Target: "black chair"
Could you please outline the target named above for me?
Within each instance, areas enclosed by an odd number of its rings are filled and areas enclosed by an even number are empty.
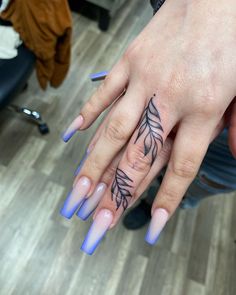
[[[34,54],[23,45],[18,48],[18,54],[15,58],[11,59],[0,59],[0,110],[7,108],[8,110],[13,111],[20,114],[34,122],[38,125],[39,130],[41,134],[46,134],[50,131],[47,125],[42,119],[40,113],[34,110],[31,110],[25,107],[20,107],[12,104],[12,102],[16,96],[24,90],[27,86],[27,82],[30,76],[34,69],[35,65],[35,58]],[[0,24],[9,25],[9,24],[1,20]]]

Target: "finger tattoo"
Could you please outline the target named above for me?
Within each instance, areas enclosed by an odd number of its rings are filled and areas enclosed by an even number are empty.
[[[115,200],[116,204],[116,210],[117,210],[122,206],[124,211],[125,210],[126,210],[128,206],[129,202],[132,197],[132,196],[129,190],[129,189],[134,187],[131,185],[133,181],[130,177],[129,179],[128,175],[125,172],[118,168],[117,168],[114,181],[113,182],[111,189],[111,197],[112,201]]]
[[[145,157],[146,156],[151,153],[151,161],[150,165],[151,167],[157,157],[158,147],[158,141],[163,147],[163,138],[162,134],[164,131],[161,122],[161,118],[158,110],[154,102],[154,98],[156,95],[154,94],[150,99],[148,104],[144,111],[144,112],[137,127],[138,133],[137,137],[134,143],[135,145],[139,140],[143,140],[144,149],[143,153]],[[133,181],[124,171],[117,167],[114,180],[112,184],[111,191],[111,200],[116,202],[116,211],[121,207],[126,210],[131,199],[132,195],[130,191],[133,187],[132,185]]]
[[[138,131],[138,134],[136,139],[134,143],[136,144],[138,140],[143,140],[144,150],[144,156],[147,156],[150,152],[151,154],[151,167],[154,162],[157,156],[158,148],[158,141],[163,147],[163,138],[162,134],[164,130],[163,129],[161,122],[161,118],[158,110],[154,102],[154,98],[156,95],[154,94],[149,101],[148,105],[147,106],[144,111],[143,115],[137,127]],[[145,135],[144,137],[141,135]]]

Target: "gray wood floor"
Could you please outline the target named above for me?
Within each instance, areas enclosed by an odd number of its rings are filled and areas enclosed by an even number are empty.
[[[60,217],[58,211],[72,183],[73,173],[96,126],[75,138],[67,145],[61,142],[60,134],[79,110],[81,106],[94,90],[95,85],[89,82],[88,77],[89,73],[110,68],[119,57],[127,45],[139,32],[151,16],[152,12],[146,0],[132,0],[112,22],[109,32],[104,34],[98,30],[96,24],[79,15],[73,15],[74,24],[73,47],[73,62],[67,79],[60,89],[48,89],[45,93],[40,90],[34,75],[30,78],[28,90],[16,99],[16,103],[26,105],[41,110],[51,129],[51,133],[43,138],[34,126],[7,112],[2,112],[0,118],[0,276],[0,295],[34,295],[38,294],[63,295],[157,295],[236,295],[236,195],[232,194],[205,201],[198,210],[179,210],[169,223],[156,247],[150,247],[144,241],[146,228],[136,232],[129,232],[120,225],[109,233],[94,256],[89,257],[78,250],[91,222],[83,223],[75,217],[72,221],[67,221]]]

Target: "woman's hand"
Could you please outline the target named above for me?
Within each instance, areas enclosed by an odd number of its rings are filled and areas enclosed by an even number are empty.
[[[203,1],[167,0],[161,9],[129,47],[121,59],[113,68],[105,80],[83,108],[64,136],[66,142],[75,131],[87,129],[103,111],[112,105],[111,110],[89,147],[89,153],[75,180],[73,191],[66,201],[61,213],[70,219],[86,196],[88,197],[77,215],[85,217],[83,209],[88,213],[98,205],[94,217],[94,222],[81,249],[91,254],[108,228],[115,225],[126,208],[133,204],[163,166],[168,162],[166,173],[152,208],[152,220],[146,239],[151,244],[155,243],[166,222],[175,211],[188,187],[195,177],[210,143],[224,126],[224,115],[236,94],[236,41],[236,3],[232,0],[227,0],[227,4],[216,0]],[[231,137],[236,134],[235,113],[235,103],[230,128]],[[231,140],[232,149],[235,153],[235,140]],[[127,93],[119,97],[125,88]]]

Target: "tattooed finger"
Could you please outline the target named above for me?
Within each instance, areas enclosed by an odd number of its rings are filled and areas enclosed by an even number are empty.
[[[138,133],[136,139],[134,143],[136,144],[139,140],[142,141],[143,147],[143,156],[147,156],[150,152],[151,156],[151,165],[152,165],[156,158],[158,150],[158,143],[160,143],[162,148],[163,144],[163,134],[164,130],[163,129],[159,112],[156,107],[154,103],[154,98],[156,95],[154,94],[152,98],[150,100],[147,107],[146,108],[143,115],[137,128],[138,129]]]
[[[123,213],[134,199],[134,194],[138,187],[149,172],[154,162],[157,161],[158,155],[161,151],[166,138],[170,130],[173,125],[166,122],[168,120],[163,120],[161,108],[158,107],[158,100],[155,94],[149,99],[136,129],[131,138],[118,166],[113,180],[106,192],[104,197],[101,201],[95,213],[94,226],[100,230],[100,234],[96,237],[101,239],[101,234],[116,223]],[[91,236],[91,232],[89,232],[82,247],[85,252],[90,252],[90,248],[89,248]],[[106,221],[109,214],[109,222]]]

